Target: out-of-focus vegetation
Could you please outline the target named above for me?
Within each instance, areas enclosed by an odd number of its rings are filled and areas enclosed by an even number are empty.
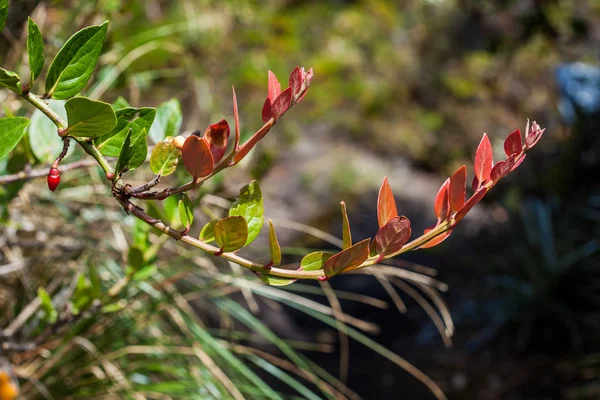
[[[305,1],[158,1],[56,1],[38,3],[33,15],[48,40],[46,47],[52,54],[79,27],[111,20],[104,56],[87,95],[112,101],[123,95],[133,106],[155,106],[175,96],[182,104],[184,130],[193,131],[230,115],[230,84],[237,86],[243,135],[259,125],[268,68],[282,75],[297,65],[313,66],[316,75],[309,96],[266,141],[240,175],[268,176],[272,185],[284,184],[291,168],[303,163],[303,149],[335,149],[358,143],[366,154],[364,164],[340,166],[345,157],[328,156],[340,162],[326,175],[318,169],[302,170],[301,188],[318,198],[309,207],[318,208],[320,199],[348,192],[359,201],[373,190],[359,177],[376,159],[389,166],[400,158],[410,169],[443,176],[471,158],[471,150],[484,131],[498,139],[530,117],[549,127],[539,154],[532,154],[511,189],[498,192],[490,203],[491,215],[505,226],[468,245],[446,244],[433,263],[453,289],[450,300],[459,331],[456,349],[449,352],[438,346],[397,346],[397,342],[415,343],[410,324],[400,333],[394,325],[405,316],[366,317],[357,322],[366,334],[375,334],[374,322],[382,323],[383,337],[374,337],[424,368],[453,398],[538,398],[548,393],[566,398],[595,398],[600,377],[597,366],[598,303],[598,170],[598,111],[586,114],[576,108],[576,123],[567,127],[558,109],[561,93],[555,79],[556,68],[571,61],[598,65],[600,2],[551,0]],[[317,306],[286,291],[254,285],[226,266],[217,266],[184,251],[176,265],[167,265],[155,254],[145,270],[151,281],[135,283],[123,299],[126,311],[78,322],[69,333],[74,340],[58,343],[17,374],[29,378],[21,387],[30,398],[89,398],[95,396],[204,399],[233,396],[231,384],[246,398],[272,398],[293,392],[302,399],[340,392],[353,399],[355,395],[338,382],[338,356],[318,357],[309,350],[332,351],[338,341],[335,320],[327,319],[331,327],[304,328],[306,317],[286,316],[279,302],[292,303],[306,312]],[[122,278],[130,232],[158,247],[164,242],[153,234],[143,233],[111,203],[100,175],[93,171],[94,183],[81,185],[88,172],[72,172],[64,177],[66,189],[50,198],[37,182],[1,187],[0,210],[10,212],[1,228],[0,322],[5,327],[44,285],[53,295],[76,288],[78,272],[89,279],[88,266],[96,266],[105,287]],[[351,355],[349,387],[365,399],[389,397],[408,385],[399,367],[365,368],[374,358],[361,362]],[[0,45],[2,65],[24,70],[22,29],[36,1],[10,2],[15,5]],[[234,183],[225,185],[219,180],[205,191],[231,197],[244,177],[229,176]],[[330,227],[333,213],[321,209],[302,222]],[[5,114],[22,115],[29,110],[1,98]],[[20,170],[26,162],[29,149],[19,148],[24,158],[0,169],[6,172]],[[349,305],[344,296],[381,306],[380,301],[340,292],[343,310]],[[333,368],[326,375],[307,355]],[[539,370],[551,370],[552,382],[542,380]],[[300,285],[290,288],[313,293],[319,289]],[[223,201],[209,196],[206,208]],[[348,281],[351,289],[370,290],[361,285]],[[168,243],[161,251],[179,252]],[[415,302],[401,293],[411,310]],[[385,350],[368,341],[371,349]]]

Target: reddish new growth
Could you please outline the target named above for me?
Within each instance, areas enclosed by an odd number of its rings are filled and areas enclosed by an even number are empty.
[[[49,190],[53,192],[56,189],[60,182],[60,172],[58,168],[54,167],[51,167],[48,173],[47,180]]]

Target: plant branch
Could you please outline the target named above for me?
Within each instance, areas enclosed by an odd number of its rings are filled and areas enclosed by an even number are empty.
[[[16,173],[15,174],[0,176],[0,184],[6,184],[18,181],[25,180],[33,179],[42,177],[46,177],[48,174],[48,168],[33,169],[27,170]],[[63,165],[60,168],[61,172],[83,168],[93,166],[97,164],[97,160],[88,159],[84,159],[71,163]]]

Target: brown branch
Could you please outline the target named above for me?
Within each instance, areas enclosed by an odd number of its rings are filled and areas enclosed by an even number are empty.
[[[48,175],[49,168],[42,168],[38,169],[34,169],[27,171],[22,171],[15,174],[0,176],[0,183],[2,185],[18,181],[27,180],[36,178],[45,177]],[[65,172],[71,170],[93,166],[98,163],[93,159],[86,159],[78,161],[60,166],[61,172]]]

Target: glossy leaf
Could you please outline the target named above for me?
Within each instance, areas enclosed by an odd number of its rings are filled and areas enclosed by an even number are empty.
[[[379,191],[377,209],[378,219],[378,223],[380,228],[386,225],[390,220],[398,215],[393,193],[389,185],[387,177],[385,177]]]
[[[286,286],[291,284],[297,281],[297,279],[292,279],[279,277],[257,273],[257,277],[264,283],[271,286]]]
[[[181,222],[183,226],[187,229],[189,229],[193,222],[194,216],[193,211],[193,207],[189,198],[187,194],[183,193],[178,203],[178,210]]]
[[[275,118],[275,120],[279,119],[290,107],[292,98],[292,92],[291,88],[288,88],[279,95],[272,104],[271,109],[271,116]]]
[[[234,149],[237,150],[239,146],[240,138],[240,127],[239,116],[237,98],[235,90],[233,86],[232,86],[233,108],[235,127],[235,134]]]
[[[185,168],[195,180],[209,175],[213,171],[214,165],[213,157],[208,144],[204,139],[194,135],[191,135],[185,141],[182,150],[182,158]]]
[[[152,151],[150,158],[150,168],[155,175],[165,176],[172,174],[176,169],[182,151],[176,148],[172,140],[165,140],[156,144]]]
[[[221,220],[215,224],[214,229],[215,239],[220,249],[224,252],[233,252],[241,248],[246,244],[248,236],[248,226],[243,216],[231,216]]]
[[[420,247],[420,249],[424,249],[433,247],[441,243],[445,240],[451,235],[452,231],[453,230],[449,230],[437,236],[425,244]],[[426,233],[430,230],[425,230],[425,234]]]
[[[156,112],[156,118],[149,131],[149,136],[154,143],[158,143],[168,136],[172,136],[174,137],[178,135],[182,124],[182,115],[180,103],[177,99],[172,99],[159,105]]]
[[[467,173],[466,166],[463,165],[454,173],[450,179],[449,192],[449,203],[451,212],[455,212],[459,210],[464,205],[466,194],[466,183]]]
[[[507,175],[512,169],[515,163],[515,154],[512,154],[508,159],[503,161],[499,161],[493,168],[490,175],[490,179],[494,182],[498,181]]]
[[[44,313],[46,322],[50,324],[54,324],[58,317],[58,313],[53,304],[50,296],[44,288],[38,288],[37,297],[40,299],[41,309]]]
[[[345,202],[341,201],[343,202],[340,203],[342,207],[342,218],[343,222],[342,231],[342,241],[343,243],[342,248],[344,249],[348,248],[352,246],[352,239],[349,221],[348,219],[346,207]]]
[[[52,121],[48,118],[40,111],[36,109],[33,113],[31,119],[28,136],[30,146],[33,153],[38,160],[42,162],[51,163],[61,151],[63,148],[63,142],[57,133],[57,128]],[[48,103],[50,108],[62,118],[66,120],[67,116],[65,109],[65,101],[50,100]],[[66,158],[75,150],[76,146],[70,145]]]
[[[14,72],[0,68],[0,87],[5,87],[18,94],[22,93],[20,82],[20,78],[18,74]]]
[[[281,254],[281,248],[279,244],[275,229],[272,221],[269,218],[269,239],[270,245],[271,261],[273,266],[277,266],[281,264],[282,255]]]
[[[209,126],[205,132],[203,136],[209,145],[215,163],[217,163],[223,156],[226,150],[228,144],[228,140],[230,133],[230,128],[226,120],[222,118],[222,120],[215,124]]]
[[[405,216],[397,216],[392,219],[384,226],[380,228],[374,239],[376,253],[383,257],[394,253],[400,250],[402,247],[410,238],[411,233],[410,222]]]
[[[476,191],[485,181],[489,180],[490,175],[493,164],[493,156],[491,143],[486,133],[484,134],[476,152],[474,165],[475,177],[473,184],[473,190]]]
[[[128,169],[132,170],[140,166],[145,160],[147,156],[147,133],[151,126],[157,111],[153,108],[126,108],[116,111],[117,123],[115,127],[109,132],[95,139],[94,141],[102,154],[108,156],[118,156],[120,152],[126,134],[131,130],[130,144],[134,149],[134,155],[130,161]]]
[[[282,91],[281,90],[281,85],[276,76],[273,72],[269,70],[268,73],[268,98],[272,104]]]
[[[450,213],[449,194],[450,178],[448,178],[441,187],[437,193],[434,205],[434,211],[437,217],[439,222],[443,221],[447,219]]]
[[[214,226],[220,221],[217,220],[213,220],[206,224],[202,229],[199,236],[199,239],[208,243],[209,243],[215,240]]]
[[[36,79],[40,76],[44,65],[44,43],[42,35],[36,23],[30,18],[28,18],[27,50],[30,72],[30,87]]]
[[[504,143],[504,149],[507,156],[508,157],[512,155],[517,155],[522,152],[523,144],[521,134],[519,128],[510,134],[506,139]]]
[[[8,13],[8,0],[0,0],[0,33],[1,33],[5,25],[7,19]]]
[[[314,271],[318,270],[323,269],[325,264],[331,257],[335,255],[334,253],[322,251],[318,251],[310,253],[303,258],[301,262],[300,269],[307,271]]]
[[[75,137],[87,137],[94,138],[105,134],[111,131],[117,125],[117,118],[110,104],[104,102],[93,100],[83,97],[74,97],[66,102],[65,107],[68,120],[68,134]]]
[[[467,213],[484,197],[487,191],[485,188],[482,188],[471,196],[471,197],[460,210],[456,214],[454,219],[456,223],[462,220]]]
[[[229,216],[241,216],[245,218],[248,226],[248,235],[246,245],[250,244],[259,234],[262,228],[264,221],[264,211],[262,195],[258,182],[254,180],[247,185],[246,185],[241,189],[237,199],[232,205],[229,211]]]
[[[327,260],[323,268],[327,277],[331,277],[341,273],[350,271],[356,268],[366,260],[369,256],[369,247],[370,239],[366,239],[336,254]]]
[[[63,46],[59,51],[52,62],[48,71],[45,87],[46,93],[51,97],[58,99],[66,99],[76,95],[84,88],[91,76],[95,68],[101,51],[108,27],[108,21],[99,26],[93,26],[87,27],[74,34]]]
[[[27,128],[30,123],[29,119],[22,117],[10,117],[8,118],[0,118],[0,159],[2,159],[8,155],[18,144],[25,134]]]

